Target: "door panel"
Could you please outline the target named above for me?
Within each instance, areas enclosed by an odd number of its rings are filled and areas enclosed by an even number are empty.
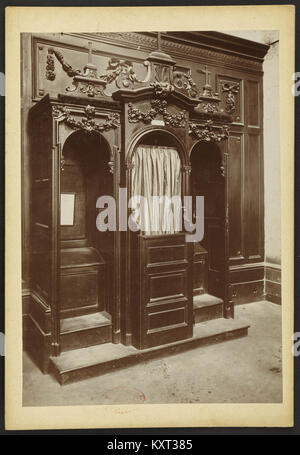
[[[135,318],[134,329],[134,345],[139,349],[147,348],[191,337],[193,324],[192,311],[192,289],[191,256],[192,244],[185,242],[185,233],[172,235],[150,236],[139,235],[139,297],[133,301]],[[162,255],[157,254],[158,250],[163,251]]]

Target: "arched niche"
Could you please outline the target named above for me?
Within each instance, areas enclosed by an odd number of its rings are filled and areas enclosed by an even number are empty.
[[[111,152],[108,142],[98,133],[88,133],[81,131],[74,131],[66,140],[63,147],[60,178],[61,212],[63,208],[63,198],[73,196],[73,222],[68,225],[62,224],[62,215],[60,230],[61,248],[65,255],[69,250],[73,261],[82,263],[86,262],[86,267],[93,263],[104,264],[99,272],[98,284],[94,284],[95,288],[95,298],[99,303],[99,309],[111,312],[113,290],[114,262],[114,232],[107,231],[101,232],[97,229],[96,221],[99,210],[96,206],[97,199],[101,196],[113,196],[113,176],[110,167],[110,160]],[[82,261],[83,256],[88,259]]]
[[[190,159],[191,168],[190,185],[191,193],[193,197],[193,211],[195,215],[195,205],[196,196],[204,196],[204,237],[201,244],[208,252],[208,293],[224,298],[224,274],[225,252],[225,232],[224,228],[225,218],[225,180],[223,175],[224,167],[223,169],[222,154],[219,145],[213,142],[198,141],[191,150]]]
[[[108,143],[100,134],[94,133],[87,133],[80,131],[76,131],[71,134],[64,143],[62,154],[61,179],[60,186],[61,194],[74,194],[74,219],[72,225],[61,225],[61,241],[73,241],[77,240],[84,244],[94,246],[101,249],[105,248],[105,243],[102,245],[96,230],[96,218],[97,214],[96,203],[98,197],[102,195],[112,195],[113,182],[109,167],[110,155],[110,149]]]

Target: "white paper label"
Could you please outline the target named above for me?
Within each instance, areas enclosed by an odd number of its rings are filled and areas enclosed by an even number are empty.
[[[73,226],[74,224],[74,214],[75,198],[75,194],[70,194],[62,193],[61,196],[60,218],[60,222],[61,226]]]
[[[154,119],[151,121],[151,125],[161,126],[165,126],[165,122],[162,120]]]

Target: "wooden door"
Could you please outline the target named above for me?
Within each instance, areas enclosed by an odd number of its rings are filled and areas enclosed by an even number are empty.
[[[192,243],[186,242],[184,233],[148,236],[140,234],[138,240],[139,268],[138,272],[135,276],[139,290],[132,302],[134,319],[134,344],[137,348],[142,349],[165,344],[175,341],[192,337],[193,331],[192,284]]]
[[[208,293],[220,297],[224,300],[225,272],[225,246],[226,242],[225,233],[225,180],[223,176],[223,164],[221,152],[218,146],[212,143],[201,143],[196,144],[191,155],[191,163],[192,167],[191,180],[192,193],[195,201],[196,196],[204,196],[204,237],[201,243],[208,253]]]

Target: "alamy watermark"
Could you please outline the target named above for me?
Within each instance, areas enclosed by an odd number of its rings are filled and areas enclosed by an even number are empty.
[[[96,206],[100,210],[96,219],[96,225],[98,230],[102,232],[107,231],[127,231],[128,228],[134,232],[138,231],[156,233],[168,233],[181,232],[184,224],[184,228],[186,232],[186,242],[197,242],[202,241],[204,234],[204,196],[196,196],[194,199],[194,208],[192,196],[184,196],[182,206],[182,199],[179,195],[171,196],[150,196],[146,197],[139,195],[133,195],[127,203],[127,188],[119,188],[119,218],[117,227],[116,204],[114,197],[107,195],[103,195],[97,199]],[[131,212],[128,217],[128,208]]]
[[[300,355],[300,332],[295,332],[293,335],[293,341],[295,341],[295,342],[293,346],[292,352],[295,357],[299,357]]]

